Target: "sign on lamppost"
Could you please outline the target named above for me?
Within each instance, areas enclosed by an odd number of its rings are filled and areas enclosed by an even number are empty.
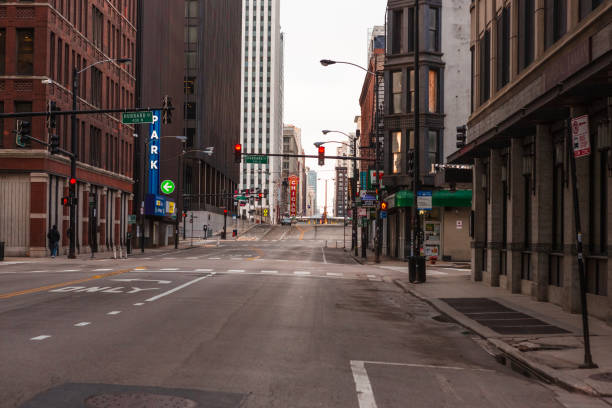
[[[591,155],[591,149],[589,136],[589,120],[588,115],[584,115],[571,119],[571,127],[573,143],[574,157],[578,158]]]
[[[433,206],[432,201],[432,191],[418,191],[417,194],[417,209],[420,210],[431,211]]]
[[[249,164],[268,164],[268,156],[262,155],[246,155],[245,162]]]
[[[161,183],[160,188],[162,193],[168,195],[169,195],[173,193],[175,189],[175,185],[173,181],[169,180],[165,180]]]
[[[153,111],[144,111],[140,112],[122,112],[122,124],[134,124],[153,123]]]

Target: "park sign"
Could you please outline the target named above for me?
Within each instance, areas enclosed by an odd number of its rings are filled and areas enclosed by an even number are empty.
[[[268,156],[262,155],[246,155],[246,163],[249,164],[268,164]]]
[[[175,189],[175,185],[173,181],[169,180],[165,180],[161,183],[160,188],[162,193],[168,195],[169,195],[173,193]]]
[[[149,123],[153,123],[153,111],[144,111],[140,112],[122,112],[122,124],[136,124]]]

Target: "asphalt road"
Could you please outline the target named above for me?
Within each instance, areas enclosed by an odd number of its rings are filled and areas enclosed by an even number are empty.
[[[0,407],[9,407],[208,407],[356,407],[360,408],[431,407],[584,407],[591,401],[530,380],[495,362],[469,333],[453,323],[444,322],[431,307],[401,291],[392,281],[403,273],[402,269],[361,266],[330,242],[343,241],[342,227],[300,225],[289,227],[258,226],[235,242],[204,241],[194,249],[139,255],[127,260],[68,260],[62,258],[0,264]]]

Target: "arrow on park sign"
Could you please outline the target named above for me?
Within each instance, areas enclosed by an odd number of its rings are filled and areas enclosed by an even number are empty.
[[[168,195],[173,193],[175,189],[175,185],[173,181],[170,180],[166,180],[161,183],[160,187],[163,194],[167,194]]]

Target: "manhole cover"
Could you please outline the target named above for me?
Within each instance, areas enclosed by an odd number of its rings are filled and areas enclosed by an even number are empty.
[[[608,382],[612,382],[612,372],[607,372],[609,373],[603,373],[591,375],[589,378],[590,378],[597,381]]]
[[[116,394],[101,394],[90,397],[85,401],[86,408],[195,408],[199,405],[191,400],[181,397],[144,393],[118,393]]]

